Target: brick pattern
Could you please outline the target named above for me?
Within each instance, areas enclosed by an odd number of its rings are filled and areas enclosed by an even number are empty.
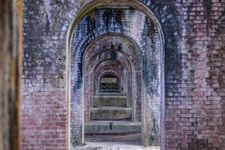
[[[225,67],[224,61],[225,57],[224,53],[225,49],[225,0],[211,0],[197,1],[189,0],[185,1],[177,0],[171,2],[170,0],[160,1],[142,0],[141,2],[150,8],[156,16],[162,26],[165,38],[165,80],[166,100],[165,111],[165,126],[165,133],[161,131],[161,136],[165,136],[166,150],[204,149],[217,150],[224,149],[225,134],[224,83],[224,77]],[[24,29],[23,99],[23,118],[22,135],[23,139],[22,144],[23,149],[66,149],[68,129],[66,128],[67,122],[67,102],[65,97],[66,93],[65,84],[66,80],[66,76],[65,72],[66,68],[66,33],[72,20],[81,8],[88,0],[80,2],[66,1],[35,1],[25,0]],[[156,44],[146,44],[146,36],[157,34],[154,24],[140,14],[135,17],[137,24],[128,30],[120,30],[130,28],[123,22],[119,23],[124,23],[117,33],[121,33],[133,39],[139,46],[142,50],[142,53],[146,55],[144,73],[145,78],[144,82],[149,84],[149,91],[156,91],[160,86],[151,81],[159,81],[158,77],[160,68],[154,67],[161,61],[158,60],[160,53],[153,52],[148,54],[143,50],[150,46],[153,50],[160,47]],[[78,100],[71,104],[71,108],[75,108],[81,104],[80,97],[81,56],[87,45],[97,37],[106,33],[115,32],[114,28],[104,29],[93,32],[83,30],[86,25],[82,21],[80,25],[82,30],[74,30],[74,39],[77,44],[72,44],[72,49],[79,49],[79,52],[71,53],[72,57],[79,61],[71,68],[77,71],[72,83],[75,87],[71,88],[72,97],[76,97]],[[79,142],[81,136],[80,125],[76,122],[82,122],[82,114],[79,109],[71,114],[71,118],[78,118],[70,121],[74,127],[71,131],[71,144],[74,145]],[[158,43],[159,37],[151,38],[151,43]],[[153,109],[158,107],[159,103],[155,102],[152,106]],[[146,28],[140,28],[145,21],[147,22]],[[90,25],[87,29],[92,30],[94,27]],[[158,133],[160,129],[156,129],[154,132]],[[84,36],[85,32],[91,33]],[[103,24],[98,24],[99,28]],[[155,117],[159,114],[155,112]]]
[[[187,2],[178,4],[177,10],[181,12],[183,20],[181,24],[182,28],[181,33],[181,41],[179,45],[181,58],[181,74],[180,79],[176,82],[172,80],[166,80],[166,125],[166,145],[167,149],[202,149],[219,150],[223,149],[224,130],[223,113],[223,86],[218,86],[224,83],[222,73],[224,69],[223,64],[224,42],[224,30],[222,27],[224,15],[224,2],[214,1],[205,1],[201,3],[189,1]]]
[[[67,127],[68,122],[68,118],[66,94],[66,78],[65,69],[66,53],[65,49],[66,45],[66,34],[72,19],[71,16],[73,16],[77,8],[76,4],[69,2],[64,4],[60,4],[61,1],[54,1],[46,0],[48,1],[38,0],[39,1],[24,0],[24,45],[23,68],[23,90],[22,113],[22,129],[21,133],[22,135],[21,146],[23,150],[34,149],[47,149],[51,150],[62,149],[62,150],[67,148],[68,138],[68,131]],[[67,16],[60,19],[60,16],[64,16],[65,12]]]

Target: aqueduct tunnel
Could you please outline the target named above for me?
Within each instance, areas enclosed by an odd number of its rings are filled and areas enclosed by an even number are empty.
[[[86,133],[93,134],[105,134],[110,133],[108,139],[112,140],[113,134],[137,133],[141,134],[141,63],[140,54],[139,50],[137,51],[133,43],[125,38],[123,37],[110,35],[99,39],[92,44],[87,50],[84,57],[84,77],[85,75],[84,84],[84,92],[85,114],[85,120],[88,125],[85,125],[87,131],[83,131]],[[127,127],[131,131],[125,131]],[[118,142],[122,140],[117,137]],[[110,129],[110,124],[112,126]],[[141,140],[139,138],[139,143]]]
[[[163,100],[161,91],[162,81],[161,73],[163,70],[160,63],[164,60],[161,59],[163,53],[162,36],[159,32],[159,25],[151,18],[144,13],[133,8],[126,7],[110,8],[102,6],[94,9],[86,14],[79,22],[74,30],[71,45],[72,96],[71,97],[71,120],[78,119],[71,126],[72,130],[83,131],[77,135],[70,135],[77,140],[80,138],[80,142],[88,140],[109,141],[114,141],[135,142],[147,145],[152,144],[159,145],[160,133],[160,109],[161,100]],[[82,116],[75,115],[84,113]],[[150,113],[150,117],[145,114]],[[80,124],[79,128],[74,128]],[[80,101],[80,107],[77,102]],[[146,129],[151,130],[146,132]],[[84,138],[87,134],[87,139]]]
[[[15,53],[3,53],[4,58],[0,59],[1,67],[0,77],[3,93],[9,93],[9,98],[15,98],[13,91],[17,87],[15,93],[19,94],[22,89],[22,102],[18,100],[1,103],[0,114],[9,114],[9,110],[13,111],[4,118],[0,140],[4,138],[3,134],[11,134],[8,139],[12,138],[15,133],[15,145],[20,144],[22,149],[75,149],[89,147],[88,142],[95,143],[108,142],[133,143],[141,149],[145,146],[155,146],[163,150],[183,150],[200,149],[221,150],[224,145],[225,138],[224,95],[224,64],[225,34],[224,30],[225,20],[225,2],[221,0],[209,0],[199,1],[187,0],[183,1],[155,0],[63,0],[40,0],[36,1],[24,0],[23,33],[23,61],[22,88],[19,88],[20,80],[6,75],[15,73],[19,74],[20,63],[17,63],[17,59],[21,61],[22,57],[16,55],[16,45],[9,43],[17,39],[14,29],[10,32],[11,27],[3,29],[0,36],[6,44],[2,44],[4,52],[14,46]],[[8,20],[1,16],[0,20],[16,25],[16,16],[5,10],[11,11],[15,6],[0,5],[2,11],[13,17]],[[3,133],[3,128],[9,129],[4,122],[16,120],[16,128],[11,122],[10,127],[18,130],[21,120],[21,133],[8,131]],[[10,34],[14,40],[7,40]],[[8,58],[17,58],[10,62]],[[21,143],[17,140],[21,134]],[[5,68],[2,62],[8,63]],[[7,94],[2,96],[7,98]]]

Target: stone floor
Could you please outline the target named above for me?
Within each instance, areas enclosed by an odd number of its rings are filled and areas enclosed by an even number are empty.
[[[138,145],[131,143],[124,143],[110,142],[112,143],[108,142],[87,142],[85,146],[76,147],[74,150],[160,150],[160,147],[146,147],[139,145]]]
[[[94,135],[85,135],[85,137],[86,141],[91,142],[121,142],[119,143],[124,142],[122,143],[127,142],[131,143],[132,141],[133,145],[135,143],[136,145],[140,145],[141,143],[141,133],[132,133],[128,134],[106,134],[98,135],[100,134]]]

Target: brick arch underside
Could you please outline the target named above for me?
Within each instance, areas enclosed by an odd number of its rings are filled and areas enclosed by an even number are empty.
[[[83,56],[86,48],[95,40],[102,36],[111,34],[123,36],[135,43],[140,51],[142,57],[143,91],[142,99],[143,98],[142,106],[145,106],[142,109],[142,141],[144,145],[159,145],[160,135],[160,120],[161,82],[161,69],[162,45],[162,40],[157,25],[153,21],[140,11],[132,9],[120,9],[120,13],[114,9],[97,8],[82,19],[74,30],[71,43],[71,69],[72,73],[71,86],[71,119],[70,123],[71,133],[71,143],[73,147],[83,143],[83,125],[84,113],[82,109],[84,104],[82,94],[83,83],[82,80],[83,72],[82,68]],[[91,18],[94,16],[95,19]]]

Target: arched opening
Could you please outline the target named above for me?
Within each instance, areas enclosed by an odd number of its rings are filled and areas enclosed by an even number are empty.
[[[132,93],[128,95],[128,103],[132,109],[132,113],[131,117],[133,122],[141,122],[141,141],[143,145],[161,145],[162,150],[164,146],[164,138],[162,134],[160,142],[160,127],[162,132],[164,132],[164,67],[163,34],[159,23],[149,8],[148,8],[138,1],[131,2],[125,1],[118,3],[110,1],[105,2],[97,1],[86,5],[81,13],[80,13],[71,26],[68,38],[69,44],[69,50],[71,50],[71,60],[67,61],[72,65],[67,69],[72,71],[71,78],[71,86],[69,83],[68,89],[71,90],[70,105],[70,126],[71,130],[70,135],[71,146],[74,147],[77,145],[84,143],[85,122],[91,119],[91,109],[93,105],[93,97],[96,93],[95,88],[99,88],[100,86],[95,86],[86,91],[88,83],[94,85],[99,85],[94,82],[99,83],[99,80],[92,80],[96,78],[96,74],[93,68],[97,65],[99,60],[108,56],[112,57],[113,56],[103,52],[104,56],[100,55],[96,57],[90,57],[89,68],[84,67],[85,57],[87,49],[103,35],[117,34],[121,35],[133,43],[133,44],[130,48],[137,46],[139,51],[140,55],[137,54],[137,50],[133,51],[133,55],[140,56],[139,59],[129,55],[129,50],[126,51],[124,58],[127,58],[124,66],[129,67],[126,73],[128,75],[127,82],[127,92]],[[116,45],[110,44],[98,44],[105,49],[112,49],[116,47],[119,54],[121,53],[121,46],[117,44]],[[136,19],[125,21],[132,15]],[[90,76],[84,73],[89,70],[91,72]],[[141,63],[137,65],[136,60]],[[100,66],[99,70],[104,71]],[[135,88],[131,87],[135,84]],[[121,82],[124,80],[117,80]],[[127,62],[133,62],[130,64]]]
[[[111,92],[109,93],[114,92],[120,92],[119,79],[118,77],[113,75],[114,74],[108,74],[104,75],[103,77],[101,77],[99,85],[99,92]]]
[[[91,142],[95,141],[102,142],[135,142],[140,144],[141,140],[141,122],[140,124],[141,117],[140,113],[141,113],[140,105],[141,99],[138,99],[136,95],[141,94],[141,89],[137,90],[137,84],[134,82],[138,80],[137,75],[139,74],[138,69],[141,65],[139,50],[135,48],[134,44],[126,38],[119,35],[105,35],[94,40],[86,49],[83,58],[83,73],[85,78],[84,81],[84,102],[85,106],[84,125],[85,141]],[[131,60],[131,57],[134,58],[138,59]],[[129,49],[128,47],[134,47]],[[131,54],[129,59],[129,53]],[[141,84],[141,81],[137,82]],[[136,137],[134,138],[128,138],[130,137]],[[130,79],[134,78],[134,80]]]

